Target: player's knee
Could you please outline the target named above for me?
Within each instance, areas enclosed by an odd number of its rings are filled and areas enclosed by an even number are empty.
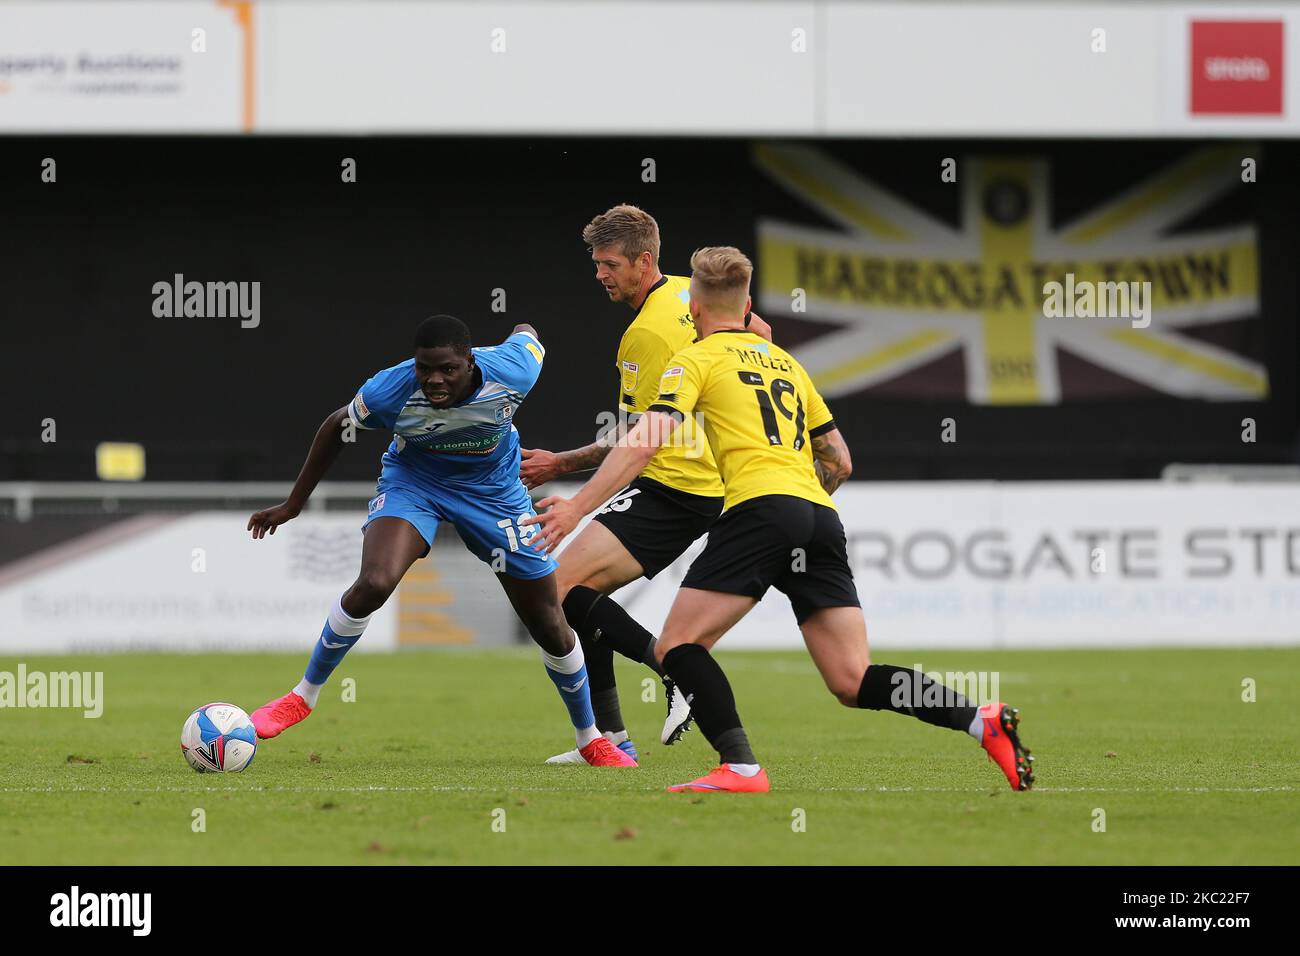
[[[570,627],[576,631],[581,632],[592,609],[602,596],[598,591],[584,585],[577,585],[559,592],[564,595],[561,605],[564,618]]]
[[[677,632],[666,630],[657,641],[654,648],[654,655],[658,664],[662,667],[665,656],[676,647],[686,643],[691,643],[685,636]]]
[[[534,641],[548,653],[562,656],[572,650],[575,643],[573,633],[566,621],[564,612],[559,604],[550,600],[521,602],[515,606],[519,619]]]
[[[577,643],[573,632],[558,614],[547,618],[537,618],[525,621],[525,626],[535,643],[550,655],[562,657],[566,656],[573,651]]]
[[[827,678],[827,686],[832,695],[844,706],[854,708],[859,707],[859,692],[861,685],[861,675],[854,676],[848,673],[844,673]]]
[[[568,593],[576,586],[580,586],[584,583],[581,579],[570,575],[565,572],[563,564],[556,570],[556,578],[557,592],[560,597],[561,601],[567,598]]]
[[[392,575],[382,570],[364,569],[358,577],[349,593],[350,603],[364,615],[371,614],[383,605],[396,587],[398,581]]]

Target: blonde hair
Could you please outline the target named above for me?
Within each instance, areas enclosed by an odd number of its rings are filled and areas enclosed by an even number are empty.
[[[642,252],[650,252],[654,263],[658,263],[660,248],[659,226],[653,217],[638,207],[621,203],[598,215],[583,229],[582,236],[584,242],[592,250],[609,247],[614,247],[631,261],[635,261]]]
[[[692,295],[712,305],[740,307],[747,296],[753,271],[752,262],[736,247],[705,247],[696,250],[691,257],[692,277]]]

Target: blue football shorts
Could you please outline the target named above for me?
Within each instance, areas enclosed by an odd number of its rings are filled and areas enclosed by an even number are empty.
[[[396,517],[409,521],[431,547],[440,521],[452,523],[470,551],[495,570],[517,579],[532,580],[554,573],[557,566],[554,558],[533,549],[530,544],[536,530],[534,526],[519,527],[519,520],[535,514],[528,491],[515,474],[510,481],[479,484],[463,489],[423,479],[409,469],[385,464],[375,494],[369,503],[365,527],[377,518]]]

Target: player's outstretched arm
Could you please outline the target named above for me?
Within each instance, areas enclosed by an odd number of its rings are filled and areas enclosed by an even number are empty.
[[[520,477],[526,487],[531,489],[569,473],[591,470],[599,467],[626,432],[621,426],[598,438],[595,442],[577,449],[557,453],[542,449],[521,449]]]
[[[812,439],[812,448],[816,473],[819,481],[828,494],[832,494],[852,473],[851,454],[839,430],[835,428]]]
[[[274,534],[276,528],[297,516],[305,505],[312,492],[337,457],[343,445],[342,423],[348,418],[348,407],[344,406],[327,417],[316,434],[308,454],[288,499],[275,507],[256,512],[250,517],[247,527],[254,539],[263,538],[267,533]]]
[[[545,553],[551,553],[586,515],[598,507],[639,473],[676,429],[678,422],[673,416],[653,411],[642,415],[635,426],[609,452],[597,471],[571,500],[552,495],[537,502],[538,515],[519,520],[521,526],[538,525],[538,532],[532,540],[532,547]]]

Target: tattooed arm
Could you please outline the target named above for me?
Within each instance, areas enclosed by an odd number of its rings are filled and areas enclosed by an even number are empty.
[[[812,439],[812,446],[815,470],[819,481],[828,494],[832,494],[852,474],[852,465],[850,452],[839,430],[833,429]]]
[[[600,436],[597,440],[583,447],[557,453],[541,449],[521,449],[521,462],[520,477],[527,488],[531,489],[566,474],[594,469],[599,467],[628,431],[628,423],[621,421],[617,427]]]

